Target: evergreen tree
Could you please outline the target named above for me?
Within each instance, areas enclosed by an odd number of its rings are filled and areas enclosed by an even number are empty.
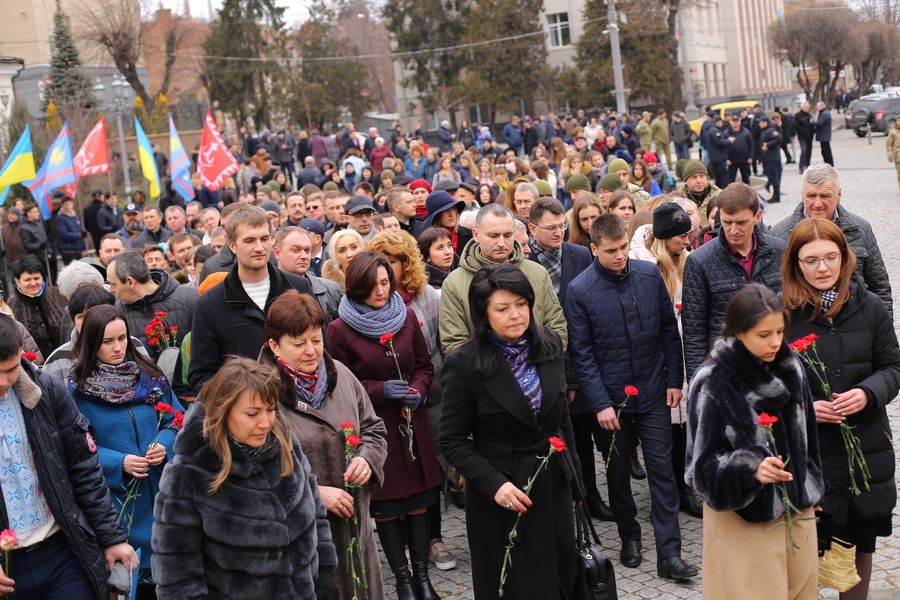
[[[530,113],[533,109],[533,101],[541,83],[541,77],[547,74],[547,55],[545,37],[541,35],[528,35],[542,30],[541,20],[544,0],[474,0],[472,9],[469,13],[462,43],[473,43],[504,38],[514,38],[505,41],[477,46],[470,50],[465,79],[466,98],[469,102],[488,104],[491,108],[491,124],[495,119],[495,113],[499,110],[519,114],[522,109]]]
[[[41,111],[47,112],[48,102],[53,101],[62,118],[66,120],[66,112],[92,106],[94,102],[92,94],[93,83],[89,75],[81,68],[80,58],[68,25],[68,18],[63,12],[59,0],[57,0],[54,21],[53,43],[49,79],[44,89],[44,100]]]
[[[405,67],[413,72],[402,84],[416,87],[425,110],[430,113],[442,108],[450,114],[451,121],[455,120],[455,110],[467,100],[462,82],[462,74],[469,61],[467,53],[457,50],[434,52],[430,49],[456,46],[464,34],[471,9],[470,0],[387,0],[383,9],[385,25],[395,41],[397,51],[403,53],[399,57]]]
[[[277,52],[284,26],[282,17],[285,9],[276,5],[275,0],[225,0],[219,11],[219,18],[211,27],[209,36],[204,43],[205,54],[217,57],[237,57],[250,59],[269,58]],[[208,58],[206,62],[205,82],[212,102],[217,102],[220,109],[235,114],[243,122],[248,117],[252,117],[257,125],[268,121],[268,78],[278,64],[273,60],[260,61],[256,60],[238,61],[219,58]]]

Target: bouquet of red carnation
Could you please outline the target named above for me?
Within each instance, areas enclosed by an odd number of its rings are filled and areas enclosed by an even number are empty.
[[[166,327],[164,320],[167,314],[163,311],[154,312],[154,317],[149,323],[144,332],[148,339],[148,344],[161,352],[171,347],[178,347],[177,341],[178,327]]]
[[[412,422],[413,411],[409,407],[405,406],[401,408],[400,418],[404,421],[398,428],[402,436],[406,437],[408,442],[408,450],[412,461],[416,460],[413,447],[414,432]],[[394,349],[393,343],[394,333],[389,333],[381,336],[380,340],[380,344],[388,347],[395,362],[397,370],[397,376],[402,379],[402,376],[396,351]],[[409,388],[408,392],[411,394],[419,393],[413,388]]]
[[[354,497],[354,509],[351,517],[344,517],[347,524],[347,531],[349,539],[347,551],[347,562],[354,584],[352,600],[358,600],[361,589],[368,589],[365,564],[362,554],[361,540],[355,490],[359,486],[346,481],[344,485],[348,493]],[[345,468],[349,469],[350,463],[354,456],[355,448],[361,443],[361,439],[354,434],[355,424],[348,422],[341,422],[340,426],[345,437]]]
[[[840,422],[840,428],[848,460],[848,466],[850,478],[850,491],[855,495],[859,495],[861,491],[856,481],[857,469],[866,491],[870,491],[869,480],[871,476],[858,437],[851,431],[856,427],[849,425],[845,422]],[[816,349],[816,340],[819,336],[815,334],[810,334],[789,344],[789,348],[795,351],[801,360],[815,375],[827,400],[833,403],[834,395],[831,391],[827,378],[828,369],[818,355]]]

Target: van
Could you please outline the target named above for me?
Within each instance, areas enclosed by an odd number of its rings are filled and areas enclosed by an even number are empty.
[[[755,100],[748,100],[746,101],[741,101],[721,103],[712,106],[711,110],[718,113],[726,122],[732,114],[739,114],[741,110],[746,109],[750,111],[760,102]],[[705,115],[701,115],[701,118],[690,121],[689,124],[692,130],[699,135]]]

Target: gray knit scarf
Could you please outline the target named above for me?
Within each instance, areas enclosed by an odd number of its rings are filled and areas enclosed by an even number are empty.
[[[399,332],[405,322],[407,307],[398,293],[394,291],[387,304],[378,309],[354,302],[345,296],[341,300],[338,311],[339,317],[353,329],[362,335],[376,340],[385,334]]]

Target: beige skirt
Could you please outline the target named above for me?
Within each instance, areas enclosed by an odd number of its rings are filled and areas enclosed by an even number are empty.
[[[703,526],[703,600],[816,600],[818,584],[818,560],[816,526],[814,520],[794,522],[792,528],[794,541],[803,548],[793,552],[789,542],[789,529],[784,525],[766,531],[784,520],[783,516],[767,523],[749,523],[733,512],[716,512],[704,503]],[[797,518],[814,517],[814,510],[808,507]]]

